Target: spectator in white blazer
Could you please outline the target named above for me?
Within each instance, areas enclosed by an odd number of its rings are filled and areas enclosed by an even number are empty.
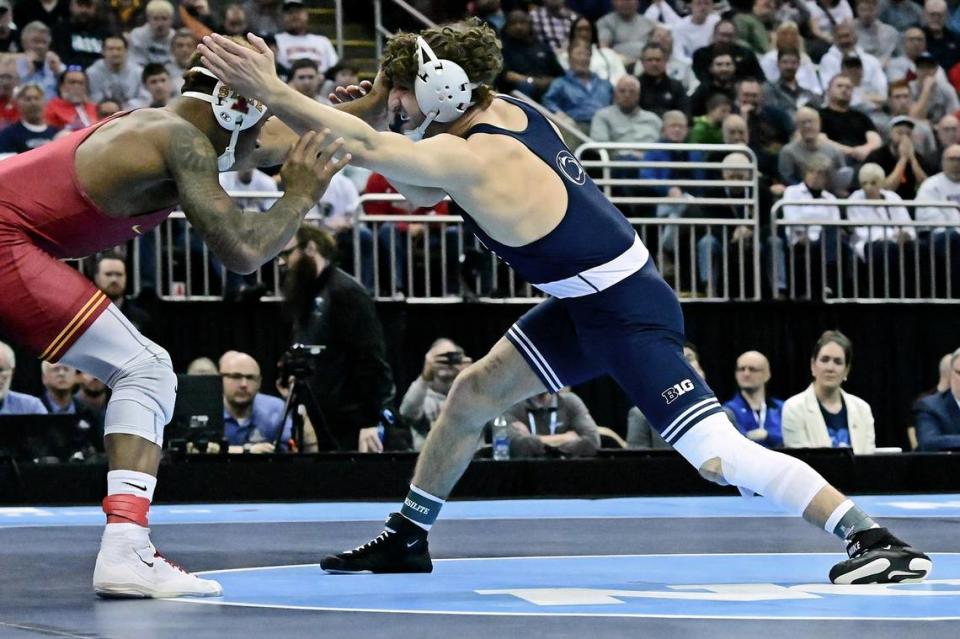
[[[876,449],[874,419],[870,405],[864,400],[844,391],[841,385],[846,381],[851,368],[852,354],[852,343],[841,331],[829,330],[823,333],[815,346],[810,364],[813,381],[806,390],[786,400],[783,409],[783,438],[785,448],[831,448],[851,447],[855,454],[873,454]]]

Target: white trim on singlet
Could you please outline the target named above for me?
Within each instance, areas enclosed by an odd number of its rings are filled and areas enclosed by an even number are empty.
[[[547,360],[540,352],[534,344],[521,329],[518,324],[514,324],[508,331],[508,335],[514,338],[514,342],[526,353],[529,359],[539,371],[544,380],[552,392],[558,392],[562,389],[564,385],[551,367]]]
[[[578,297],[588,295],[602,291],[616,284],[641,269],[649,259],[649,252],[642,242],[639,236],[635,235],[634,244],[623,253],[604,264],[591,268],[571,277],[561,280],[533,285],[548,294],[558,298]]]

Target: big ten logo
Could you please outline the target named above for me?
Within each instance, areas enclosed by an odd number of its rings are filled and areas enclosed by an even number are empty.
[[[670,404],[684,394],[694,389],[694,383],[689,379],[685,379],[680,382],[668,388],[661,393],[667,404]]]

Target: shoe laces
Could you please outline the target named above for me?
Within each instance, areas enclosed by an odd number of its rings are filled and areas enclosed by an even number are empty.
[[[387,540],[391,533],[384,529],[377,537],[354,549],[344,554],[358,555],[363,554],[368,551],[371,550]]]
[[[177,563],[170,559],[162,555],[159,551],[155,549],[154,557],[164,562],[173,568],[183,573],[188,575],[190,574],[187,570]]]

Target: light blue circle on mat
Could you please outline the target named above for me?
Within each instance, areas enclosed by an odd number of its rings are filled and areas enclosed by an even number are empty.
[[[885,620],[960,619],[960,553],[933,554],[935,579],[919,584],[837,586],[827,583],[828,570],[843,555],[816,553],[778,554],[748,554],[577,556],[464,559],[436,560],[433,574],[405,575],[327,575],[317,565],[283,566],[204,572],[221,583],[225,594],[220,598],[179,600],[194,603],[296,609],[426,614],[549,615],[756,619],[868,619]]]

